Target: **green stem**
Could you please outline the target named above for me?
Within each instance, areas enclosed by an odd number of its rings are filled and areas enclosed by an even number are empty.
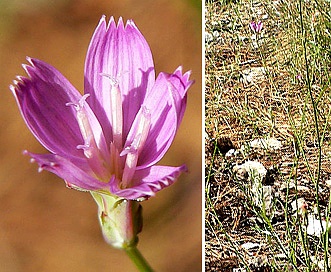
[[[152,268],[149,265],[138,249],[134,246],[132,247],[128,247],[124,249],[127,254],[134,263],[140,272],[153,272]]]

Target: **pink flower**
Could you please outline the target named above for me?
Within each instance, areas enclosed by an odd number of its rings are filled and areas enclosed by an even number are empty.
[[[50,65],[37,59],[26,58],[31,65],[23,65],[28,77],[18,76],[11,88],[26,124],[37,139],[50,153],[46,154],[36,154],[26,151],[39,165],[40,169],[44,169],[54,173],[66,181],[67,187],[118,196],[127,199],[144,199],[154,195],[158,191],[172,184],[182,172],[186,170],[186,166],[173,167],[155,165],[164,155],[170,146],[182,120],[186,106],[187,91],[193,82],[189,80],[190,72],[182,73],[182,67],[177,68],[172,74],[160,73],[156,79],[151,51],[146,41],[131,19],[125,25],[120,17],[117,26],[112,16],[108,24],[103,15],[93,35],[86,57],[84,79],[84,95],[82,96],[60,72]]]
[[[252,31],[257,33],[261,32],[263,25],[264,24],[260,21],[259,20],[257,24],[255,21],[252,21],[250,24],[250,29],[251,27]]]

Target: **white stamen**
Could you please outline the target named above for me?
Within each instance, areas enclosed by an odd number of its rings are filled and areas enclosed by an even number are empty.
[[[127,155],[123,174],[122,179],[122,185],[124,188],[128,187],[131,181],[134,174],[140,153],[145,143],[150,130],[151,122],[151,116],[148,110],[144,106],[139,113],[139,121],[135,136],[130,146],[126,147],[120,154],[122,156]]]
[[[115,78],[109,75],[105,74],[102,73],[101,75],[106,77],[110,79],[111,83],[110,99],[111,115],[111,121],[113,137],[113,141],[117,149],[120,150],[122,149],[122,142],[123,118],[122,101],[122,97],[118,82]]]
[[[110,144],[110,155],[111,153],[110,160],[110,172],[115,175],[118,179],[121,179],[122,175],[121,159],[117,148],[116,148],[114,143],[112,141]]]
[[[122,188],[126,188],[129,187],[131,181],[134,174],[138,159],[138,157],[137,153],[129,153],[126,158],[124,172],[123,171],[122,182]]]
[[[70,102],[65,105],[69,106],[73,106],[76,110],[76,117],[82,136],[84,140],[84,145],[78,145],[77,148],[79,149],[83,149],[84,153],[84,155],[88,158],[89,158],[93,157],[93,153],[98,150],[90,123],[88,119],[87,113],[84,107],[84,104],[86,99],[89,95],[90,94],[85,94],[81,99],[78,103],[78,104]]]
[[[114,85],[112,85],[111,92],[111,99],[112,117],[113,142],[114,141],[116,147],[120,150],[122,146],[122,137],[123,121],[122,102],[121,93],[118,85],[117,83]]]
[[[77,149],[82,149],[86,158],[88,159],[89,164],[93,171],[99,178],[103,180],[107,180],[109,175],[105,166],[104,160],[102,155],[97,145],[90,122],[87,111],[85,107],[86,99],[90,96],[87,94],[82,97],[78,103],[70,102],[65,105],[69,106],[73,106],[76,111],[76,119],[78,123],[80,130],[82,136],[84,140],[84,145],[77,145]]]

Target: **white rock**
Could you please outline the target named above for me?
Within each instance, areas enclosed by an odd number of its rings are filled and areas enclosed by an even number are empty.
[[[252,140],[250,143],[250,146],[253,148],[257,148],[271,150],[279,150],[282,146],[281,142],[274,138],[270,138],[266,139],[259,138],[259,139]]]
[[[248,250],[259,247],[261,245],[257,243],[248,242],[243,244],[242,243],[241,247],[247,250]]]
[[[280,253],[275,255],[274,254],[275,259],[287,259],[288,258],[286,254],[282,253]]]
[[[242,76],[242,80],[244,84],[257,83],[264,80],[265,78],[266,72],[264,67],[252,67],[247,69],[246,69],[241,72]]]
[[[213,35],[207,32],[205,34],[205,42],[208,43],[212,42],[214,38]]]
[[[243,164],[238,167],[240,168],[244,168],[249,174],[252,179],[256,178],[256,176],[259,176],[261,178],[265,177],[265,176],[267,172],[266,168],[263,165],[263,164],[257,161],[252,161],[248,160]]]
[[[306,186],[298,185],[296,189],[297,189],[297,191],[305,192],[309,192],[311,190]]]
[[[246,272],[246,269],[244,268],[233,268],[233,272]]]
[[[325,271],[325,262],[322,258],[322,260],[320,260],[314,256],[311,256],[310,258],[312,262],[313,263],[319,267],[321,271]],[[328,260],[329,266],[330,268],[330,260]]]
[[[225,155],[225,157],[231,157],[235,155],[236,150],[234,149],[230,149]]]
[[[262,181],[263,179],[266,175],[267,171],[263,164],[257,161],[253,161],[247,160],[244,164],[238,165],[233,168],[233,170],[236,174],[237,178],[248,181],[252,184],[252,188],[251,189],[254,194],[262,187]]]
[[[301,213],[304,212],[307,208],[307,204],[304,198],[302,198],[304,197],[300,198],[291,202],[291,206],[293,211],[298,211],[299,214],[303,214]]]
[[[272,186],[266,186],[262,185],[262,180],[267,175],[267,171],[263,164],[257,161],[252,161],[248,160],[244,164],[234,167],[234,170],[239,181],[240,180],[246,180],[250,182],[250,188],[253,198],[255,205],[263,208],[268,215],[270,215],[272,210],[273,197],[272,192]]]
[[[321,221],[317,219],[312,215],[309,215],[308,218],[307,234],[315,236],[320,237],[321,234],[325,231],[326,231],[326,222],[325,220],[321,220]]]
[[[213,32],[213,37],[217,39],[218,37],[219,39],[220,33],[216,30],[214,31]]]
[[[255,197],[255,202],[260,205],[264,204],[264,208],[267,215],[270,215],[272,211],[272,205],[273,201],[272,188],[269,184],[268,186],[262,186],[262,193],[261,197]],[[259,203],[262,202],[263,200],[263,203]]]

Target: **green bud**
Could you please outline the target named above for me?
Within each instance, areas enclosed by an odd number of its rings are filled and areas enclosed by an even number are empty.
[[[116,196],[103,194],[94,192],[90,192],[98,206],[98,216],[104,238],[106,242],[116,248],[124,248],[136,246],[138,242],[137,234],[142,230],[142,206],[136,201],[123,199]]]

